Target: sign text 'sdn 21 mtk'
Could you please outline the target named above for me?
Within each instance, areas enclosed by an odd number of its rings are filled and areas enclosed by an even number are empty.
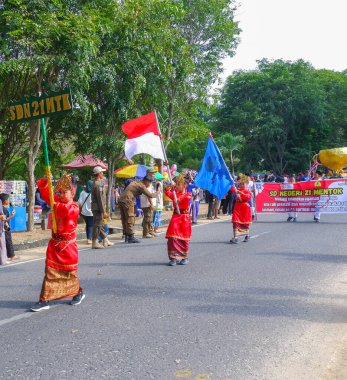
[[[41,96],[37,97],[24,98],[19,101],[12,101],[8,103],[10,119],[11,122],[21,122],[55,116],[67,112],[72,111],[72,101],[70,89],[68,88],[59,92],[51,92],[48,94],[42,94]]]

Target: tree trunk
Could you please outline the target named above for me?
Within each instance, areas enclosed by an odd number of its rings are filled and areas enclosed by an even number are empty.
[[[26,163],[28,174],[28,227],[28,231],[32,231],[34,228],[34,215],[35,193],[35,177],[34,173],[37,162],[37,159],[42,141],[42,137],[40,127],[40,120],[30,123],[30,130],[29,137],[30,135],[28,157]]]
[[[160,159],[156,159],[156,164],[158,168],[158,171],[161,175],[163,172],[163,161]]]
[[[231,149],[230,153],[230,157],[232,172],[233,178],[235,177],[234,168],[233,152]]]
[[[107,212],[108,210],[111,214],[112,209],[110,208],[111,202],[112,186],[113,188],[114,182],[114,174],[116,159],[117,158],[113,157],[112,158],[108,160],[108,187],[106,197],[106,204]]]
[[[108,187],[107,191],[106,198],[107,211],[111,211],[110,208],[111,200],[112,188],[114,184],[114,173],[116,162],[123,158],[123,152],[121,152],[115,156],[112,156],[108,158]]]

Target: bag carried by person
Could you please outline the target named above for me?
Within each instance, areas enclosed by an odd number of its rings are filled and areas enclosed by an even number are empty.
[[[83,207],[90,196],[91,194],[90,192],[84,201],[82,205],[83,206],[79,205],[79,210],[80,214],[81,214]]]

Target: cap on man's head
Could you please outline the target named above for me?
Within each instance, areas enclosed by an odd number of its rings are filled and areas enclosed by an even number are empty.
[[[152,177],[145,176],[143,179],[143,181],[151,182],[151,183],[155,182],[155,179],[151,178]]]
[[[156,173],[156,172],[153,168],[149,168],[147,171],[147,173]]]
[[[93,168],[93,174],[96,175],[102,172],[106,171],[106,169],[104,169],[100,166],[97,166]]]

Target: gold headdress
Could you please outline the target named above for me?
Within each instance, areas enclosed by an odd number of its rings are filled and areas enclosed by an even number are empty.
[[[242,184],[247,185],[249,184],[249,179],[247,175],[241,174],[240,173],[239,178],[238,182],[240,183],[244,183]]]
[[[186,184],[188,185],[191,181],[191,176],[189,174],[181,173],[176,178],[175,176],[174,181],[177,185],[180,184]]]
[[[72,180],[71,175],[65,174],[59,179],[55,187],[55,192],[60,192],[70,190],[74,195],[75,189],[72,184]]]

